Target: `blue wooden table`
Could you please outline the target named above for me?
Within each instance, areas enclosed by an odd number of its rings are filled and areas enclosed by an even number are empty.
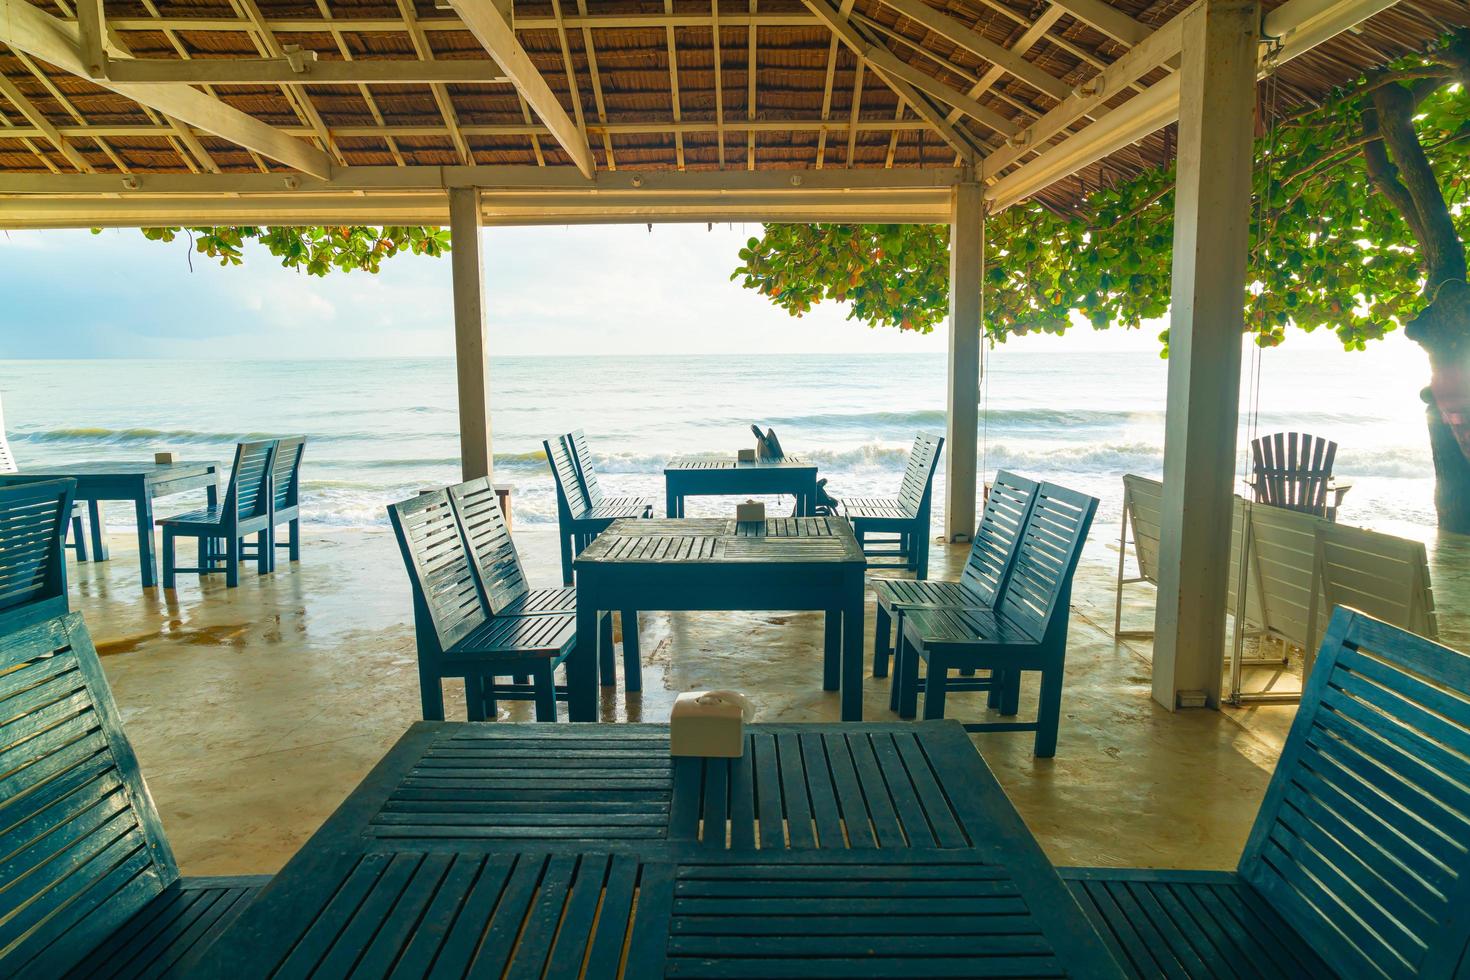
[[[685,517],[685,497],[706,495],[758,495],[789,494],[796,498],[798,515],[809,516],[815,512],[817,466],[796,457],[765,461],[739,462],[735,456],[699,455],[672,458],[665,468],[666,494],[666,517]]]
[[[614,522],[576,558],[578,647],[567,662],[570,718],[575,721],[595,721],[597,706],[594,660],[601,667],[602,684],[613,684],[614,650],[604,649],[594,658],[599,640],[597,613],[610,610],[818,610],[826,612],[823,670],[823,690],[841,690],[843,721],[862,720],[862,651],[865,557],[847,521],[841,518],[773,518],[746,524],[727,519],[622,519]]]
[[[219,466],[213,462],[182,462],[170,463],[94,461],[48,467],[26,468],[26,478],[68,478],[77,481],[76,500],[88,502],[92,541],[92,560],[104,561],[109,559],[100,501],[130,501],[135,507],[142,584],[145,588],[156,585],[158,572],[153,533],[154,521],[152,499],[202,488],[206,490],[208,506],[217,506]]]
[[[665,725],[564,726],[422,722],[413,727],[212,947],[197,974],[208,977],[478,976],[555,978],[758,977],[1119,977],[1113,960],[958,724],[757,725],[747,728],[745,755],[735,760],[670,759]]]

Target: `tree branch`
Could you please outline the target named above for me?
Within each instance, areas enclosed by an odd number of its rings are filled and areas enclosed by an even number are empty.
[[[1416,236],[1423,250],[1430,289],[1448,279],[1465,279],[1467,271],[1466,255],[1439,183],[1414,127],[1413,117],[1416,106],[1411,92],[1402,86],[1387,86],[1374,93],[1373,102],[1384,145],[1392,155],[1402,182],[1396,181],[1405,193],[1391,199],[1402,211],[1404,194],[1412,201],[1410,206],[1417,215],[1417,221],[1410,224],[1416,228]]]
[[[1399,179],[1398,169],[1390,159],[1384,144],[1380,138],[1381,130],[1376,102],[1370,102],[1362,108],[1361,119],[1363,134],[1368,140],[1363,146],[1366,171],[1373,184],[1403,217],[1417,240],[1421,243],[1429,236],[1412,196]]]

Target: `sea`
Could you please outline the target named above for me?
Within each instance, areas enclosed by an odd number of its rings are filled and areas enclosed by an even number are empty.
[[[494,478],[512,485],[516,527],[555,524],[555,495],[541,441],[574,428],[585,429],[606,491],[662,499],[664,462],[681,453],[730,453],[754,445],[750,425],[774,428],[787,452],[814,460],[835,497],[896,494],[914,434],[945,431],[945,362],[942,354],[762,354],[677,356],[525,356],[492,360]],[[290,361],[0,360],[0,401],[12,446],[21,468],[86,461],[151,459],[154,450],[173,449],[183,458],[229,461],[235,440],[301,433],[309,437],[302,478],[306,524],[322,529],[383,526],[388,503],[459,479],[455,369],[450,358]],[[981,466],[987,476],[1002,468],[1072,486],[1100,497],[1099,522],[1119,519],[1123,474],[1161,475],[1167,364],[1151,351],[1007,350],[987,351],[982,399]],[[1404,341],[1394,348],[1347,353],[1318,346],[1248,353],[1244,372],[1237,472],[1244,477],[1249,436],[1284,430],[1307,431],[1339,442],[1338,478],[1352,484],[1341,520],[1382,530],[1428,529],[1433,525],[1432,472],[1419,393],[1425,368],[1417,351]],[[731,514],[732,500],[691,501],[691,514]],[[945,473],[942,465],[936,479],[934,522],[942,528]],[[772,498],[767,513],[788,512],[794,501]],[[130,516],[119,507],[109,521],[123,527]]]

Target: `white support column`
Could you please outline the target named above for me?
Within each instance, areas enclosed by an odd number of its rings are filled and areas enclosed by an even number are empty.
[[[978,408],[981,373],[981,336],[984,223],[983,186],[978,183],[960,183],[952,189],[950,260],[950,332],[948,354],[945,535],[949,541],[969,541],[976,525]]]
[[[453,283],[456,361],[462,468],[464,480],[492,476],[492,447],[489,403],[490,395],[481,234],[481,194],[478,188],[461,187],[449,189],[450,226],[452,239],[451,260]]]
[[[1153,698],[1169,709],[1200,704],[1218,708],[1224,655],[1244,306],[1251,195],[1252,145],[1259,7],[1256,2],[1205,0],[1188,13],[1183,28],[1180,107],[1159,584],[1157,595],[1153,673]]]

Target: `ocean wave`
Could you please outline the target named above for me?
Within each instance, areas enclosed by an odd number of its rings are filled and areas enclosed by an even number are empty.
[[[156,442],[160,440],[183,444],[209,444],[275,438],[279,433],[246,432],[219,433],[182,429],[131,428],[117,429],[94,427],[71,427],[58,429],[27,431],[19,430],[13,435],[14,441],[29,443],[58,443],[81,442],[119,445],[141,442]]]
[[[1154,410],[1101,410],[1033,408],[1029,409],[990,409],[982,418],[992,426],[1036,430],[1053,429],[1065,431],[1081,427],[1114,426],[1121,424],[1163,424],[1164,412]],[[863,429],[876,427],[925,428],[944,429],[948,413],[942,408],[899,411],[883,411],[815,414],[765,418],[759,421],[764,425],[798,428]],[[717,419],[706,423],[706,427],[723,427],[744,423],[742,419]]]

